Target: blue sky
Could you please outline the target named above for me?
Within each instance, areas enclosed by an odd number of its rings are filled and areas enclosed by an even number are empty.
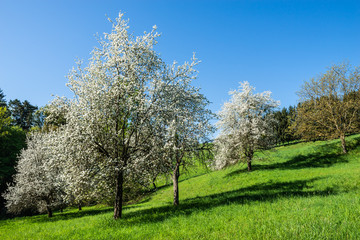
[[[229,99],[228,91],[237,88],[240,81],[248,81],[259,91],[271,90],[273,98],[281,101],[281,107],[297,104],[296,92],[305,81],[325,71],[327,67],[333,64],[347,61],[356,66],[360,66],[360,1],[313,1],[309,0],[297,1],[186,1],[136,1],[74,1],[30,1],[0,0],[0,88],[4,91],[7,100],[13,99],[28,100],[34,105],[43,106],[52,99],[52,94],[63,96],[72,96],[65,85],[67,81],[66,76],[75,63],[76,59],[89,59],[91,50],[97,45],[95,35],[111,31],[111,26],[106,16],[115,19],[120,11],[125,12],[125,17],[130,19],[130,30],[137,34],[150,30],[156,24],[161,35],[156,49],[167,62],[176,60],[180,63],[190,59],[194,51],[202,63],[198,66],[199,74],[194,84],[201,87],[203,92],[212,103],[211,109],[217,113],[223,103]]]

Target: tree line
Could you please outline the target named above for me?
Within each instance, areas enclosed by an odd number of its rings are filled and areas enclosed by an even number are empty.
[[[220,169],[240,161],[245,162],[249,171],[253,171],[252,160],[256,151],[302,139],[308,140],[340,138],[343,153],[347,153],[345,135],[358,132],[360,111],[359,106],[359,69],[348,64],[334,65],[324,74],[304,84],[298,94],[302,99],[297,106],[277,110],[280,103],[271,98],[271,92],[255,93],[255,89],[247,82],[240,83],[239,89],[230,92],[231,98],[217,115],[209,110],[209,100],[192,84],[196,78],[198,61],[195,57],[181,65],[165,63],[154,49],[159,35],[156,31],[156,26],[149,32],[136,37],[129,33],[128,23],[121,13],[113,24],[112,31],[99,40],[99,46],[93,50],[89,63],[85,66],[79,61],[69,74],[67,85],[74,94],[73,98],[57,97],[50,103],[36,112],[37,108],[28,103],[16,101],[20,111],[7,110],[6,106],[2,107],[1,123],[8,127],[15,123],[21,131],[27,132],[26,147],[21,150],[15,170],[14,179],[3,194],[8,211],[17,214],[27,211],[47,212],[50,218],[53,211],[71,205],[81,206],[92,203],[107,202],[114,205],[114,219],[122,218],[122,206],[128,193],[136,189],[154,185],[156,177],[162,175],[171,176],[173,187],[173,205],[179,205],[179,178],[182,169],[196,161],[201,160],[214,169]],[[210,139],[216,128],[210,122],[218,117],[217,127],[221,132],[214,140]]]

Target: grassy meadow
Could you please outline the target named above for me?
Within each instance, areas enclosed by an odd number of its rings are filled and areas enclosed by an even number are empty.
[[[259,153],[253,163],[253,172],[247,172],[245,165],[239,164],[220,171],[191,170],[187,175],[182,175],[180,183],[180,206],[172,206],[172,185],[161,186],[157,191],[138,204],[124,206],[123,219],[116,221],[112,219],[112,207],[101,206],[85,207],[80,213],[77,209],[67,209],[62,213],[56,212],[50,220],[46,215],[0,220],[0,239],[308,239],[360,239],[360,135],[354,135],[347,138],[350,150],[347,155],[341,154],[340,142],[336,140],[294,144]]]

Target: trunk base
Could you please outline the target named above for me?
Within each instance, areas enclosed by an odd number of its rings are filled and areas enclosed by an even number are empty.
[[[251,172],[252,170],[251,160],[248,160],[247,163],[248,172]]]
[[[180,174],[179,169],[180,165],[181,164],[177,163],[174,170],[173,175],[173,190],[174,196],[173,203],[175,206],[179,205],[179,194],[178,179]]]
[[[347,150],[345,138],[345,136],[341,136],[340,138],[343,152],[345,154],[347,154],[348,151]]]
[[[47,207],[47,209],[48,217],[51,218],[53,216],[52,209],[49,207]]]
[[[116,193],[114,207],[114,219],[118,219],[122,218],[122,209],[123,191],[123,181],[124,181],[123,177],[123,173],[121,170],[118,174],[116,181]]]

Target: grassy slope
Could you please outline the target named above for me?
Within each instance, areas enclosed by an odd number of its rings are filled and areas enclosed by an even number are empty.
[[[172,207],[172,186],[163,187],[142,203],[124,208],[124,219],[117,221],[112,220],[112,209],[100,206],[84,208],[80,213],[76,210],[69,210],[62,214],[58,213],[51,219],[47,219],[45,215],[32,217],[25,217],[0,221],[0,239],[198,239],[360,239],[360,147],[355,147],[360,140],[360,135],[348,137],[352,150],[345,156],[340,154],[340,146],[338,141],[303,143],[278,148],[274,151],[265,152],[257,155],[258,160],[254,163],[254,171],[250,173],[245,171],[245,166],[234,166],[222,171],[218,171],[196,176],[191,178],[185,176],[180,185],[180,206]]]

